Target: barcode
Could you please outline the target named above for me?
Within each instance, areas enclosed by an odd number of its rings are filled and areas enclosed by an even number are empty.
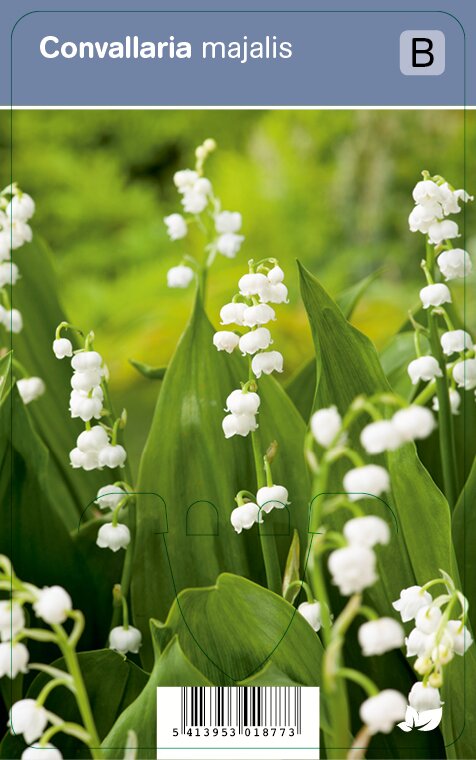
[[[185,734],[192,727],[235,728],[238,734],[243,734],[247,728],[256,727],[283,728],[287,727],[295,729],[296,734],[301,734],[302,709],[301,704],[301,687],[181,687],[181,733]]]

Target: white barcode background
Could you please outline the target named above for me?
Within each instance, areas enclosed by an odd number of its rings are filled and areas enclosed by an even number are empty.
[[[161,760],[308,760],[317,760],[319,756],[319,689],[312,687],[158,687],[157,692],[157,757]]]

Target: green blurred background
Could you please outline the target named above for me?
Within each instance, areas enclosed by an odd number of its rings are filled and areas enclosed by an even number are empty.
[[[246,241],[234,262],[219,257],[210,277],[208,313],[216,325],[220,306],[229,299],[249,257],[277,256],[285,269],[291,304],[278,307],[278,320],[273,326],[276,348],[284,352],[287,377],[312,354],[310,335],[297,286],[295,259],[299,257],[334,295],[379,267],[382,274],[361,302],[353,321],[381,347],[404,320],[422,285],[419,263],[423,250],[423,237],[408,231],[407,218],[412,206],[411,191],[423,168],[443,175],[458,188],[464,184],[464,134],[466,117],[468,177],[473,176],[476,147],[475,113],[458,111],[69,111],[13,111],[13,177],[38,202],[32,229],[46,239],[54,253],[63,302],[72,322],[97,333],[97,345],[110,367],[113,394],[129,410],[129,449],[135,464],[146,436],[159,384],[143,378],[126,361],[131,357],[155,366],[167,364],[190,313],[193,292],[166,289],[166,271],[186,252],[202,255],[187,241],[169,242],[161,219],[181,206],[171,179],[175,170],[193,166],[194,146],[213,136],[220,147],[207,163],[207,172],[225,209],[242,211]],[[476,233],[476,216],[470,207],[466,221],[467,249]],[[4,112],[3,147],[8,147],[8,113]],[[29,265],[19,251],[17,261],[20,267]],[[475,181],[465,189],[475,192]]]

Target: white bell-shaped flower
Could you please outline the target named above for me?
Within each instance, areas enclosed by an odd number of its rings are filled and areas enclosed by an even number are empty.
[[[459,198],[455,191],[451,190],[447,182],[440,186],[441,199],[440,200],[442,207],[443,212],[445,216],[458,213],[462,210],[461,209],[458,202]]]
[[[167,275],[167,285],[171,288],[186,288],[191,283],[195,276],[192,268],[185,265],[178,265],[168,270]]]
[[[415,618],[415,625],[418,630],[427,635],[435,632],[441,620],[442,616],[441,610],[437,607],[432,605],[428,605],[419,609]]]
[[[167,228],[167,232],[171,240],[173,241],[184,238],[187,234],[188,229],[187,224],[184,218],[180,213],[174,213],[169,215],[164,218],[164,222]]]
[[[92,369],[90,370],[74,372],[71,378],[71,386],[74,390],[87,393],[100,384],[102,377],[101,369]]]
[[[269,329],[264,327],[260,327],[242,335],[239,339],[239,347],[243,355],[252,355],[258,352],[266,349],[273,343]]]
[[[310,424],[312,433],[316,441],[322,446],[326,448],[331,445],[338,435],[342,427],[342,419],[336,407],[333,406],[321,409],[317,411],[312,415]]]
[[[378,420],[367,425],[361,432],[360,439],[362,445],[368,454],[379,454],[388,451],[394,451],[401,445],[402,439],[398,431],[392,421],[386,420]]]
[[[82,451],[86,453],[90,451],[95,451],[97,452],[108,445],[108,435],[104,428],[100,425],[96,425],[87,430],[81,432],[76,441],[77,447]]]
[[[0,263],[0,288],[4,288],[7,284],[12,286],[16,284],[20,276],[19,274],[19,270],[16,264],[9,261],[5,261],[7,262]]]
[[[232,512],[230,518],[233,528],[239,535],[243,529],[248,530],[256,523],[263,523],[263,518],[258,505],[252,502],[249,502],[235,508]]]
[[[420,180],[415,186],[412,192],[412,195],[415,203],[425,205],[437,203],[441,202],[443,197],[443,193],[440,185],[436,184],[433,180]]]
[[[238,212],[223,211],[215,216],[215,229],[218,234],[233,233],[237,233],[241,229],[242,223],[242,215]]]
[[[264,303],[272,303],[277,304],[284,303],[288,303],[288,290],[284,283],[278,283],[275,285],[269,284],[265,290],[260,293],[260,301]]]
[[[344,488],[352,502],[364,498],[369,494],[376,496],[380,496],[381,494],[390,490],[390,478],[386,469],[378,465],[371,464],[352,469],[347,472],[343,479]]]
[[[456,352],[464,352],[464,351],[472,348],[472,340],[469,333],[461,329],[448,331],[442,334],[440,339],[443,352],[445,355],[449,356]]]
[[[66,357],[72,357],[73,353],[73,348],[72,344],[70,340],[66,338],[60,338],[53,341],[53,351],[57,359],[62,359]]]
[[[404,631],[400,623],[389,617],[383,617],[377,620],[372,620],[361,625],[358,631],[358,639],[364,656],[369,656],[380,655],[392,650],[403,646],[404,642]]]
[[[395,413],[392,419],[392,423],[398,434],[402,442],[407,442],[419,439],[425,439],[432,433],[436,425],[434,417],[431,411],[425,407],[417,405],[412,405],[408,407],[400,410]]]
[[[423,682],[416,682],[412,687],[409,694],[408,699],[409,704],[418,712],[437,709],[441,706],[441,702],[439,690],[428,685],[424,686]]]
[[[428,382],[438,377],[442,377],[443,373],[436,359],[432,356],[422,356],[410,362],[407,369],[410,378],[413,385],[417,384],[421,381]]]
[[[331,552],[328,559],[328,565],[332,578],[333,583],[338,586],[341,594],[347,596],[355,593],[359,593],[368,587],[373,585],[377,579],[376,569],[376,558],[374,552],[369,547],[358,545],[350,545]]]
[[[472,269],[472,263],[468,252],[460,248],[457,248],[444,251],[438,256],[437,264],[446,281],[450,281],[456,279],[463,278],[471,273]]]
[[[186,169],[175,172],[173,179],[175,185],[180,193],[183,193],[187,191],[192,189],[199,177],[198,172],[192,170]]]
[[[231,259],[235,257],[239,251],[244,240],[245,239],[243,235],[239,235],[232,232],[228,232],[219,236],[216,242],[217,251],[224,256]]]
[[[451,412],[454,415],[458,415],[461,402],[461,398],[460,393],[456,390],[450,387],[449,392],[449,397]],[[439,410],[439,401],[437,397],[438,396],[434,396],[432,402],[432,410],[438,412]]]
[[[240,294],[246,297],[257,295],[258,297],[261,292],[265,290],[269,284],[268,278],[263,273],[250,273],[242,276],[238,283]]]
[[[74,371],[79,372],[83,372],[93,370],[100,370],[103,364],[103,358],[97,351],[82,351],[77,353],[72,357],[71,364]]]
[[[305,619],[313,629],[315,632],[319,631],[322,625],[321,610],[321,604],[316,601],[312,602],[304,602],[299,605],[297,609],[298,611]]]
[[[45,587],[38,592],[38,596],[33,606],[36,615],[50,625],[61,624],[65,622],[69,613],[72,609],[72,600],[68,592],[61,586],[56,585],[49,587]]]
[[[226,439],[235,435],[246,436],[257,429],[258,425],[254,415],[250,414],[229,414],[222,420],[222,428]]]
[[[142,642],[142,636],[140,631],[136,628],[130,625],[126,628],[123,626],[114,627],[110,632],[109,639],[109,647],[113,650],[125,655],[129,652],[138,653],[140,647]]]
[[[34,215],[35,209],[35,203],[31,196],[26,193],[22,193],[13,196],[6,208],[5,213],[10,219],[19,221],[26,222]]]
[[[222,330],[215,333],[213,337],[213,344],[217,349],[219,351],[225,351],[228,353],[232,353],[234,349],[238,346],[240,338],[238,335],[233,332],[229,331]]]
[[[226,407],[225,411],[238,415],[246,414],[251,415],[256,415],[260,405],[260,398],[258,394],[254,392],[244,392],[238,389],[233,391],[226,399]]]
[[[118,523],[115,525],[112,523],[106,523],[99,528],[96,543],[98,547],[111,549],[114,552],[127,547],[129,544],[131,539],[130,530],[126,525]]]
[[[47,742],[41,744],[35,743],[25,749],[21,756],[21,760],[38,760],[39,756],[43,760],[62,760],[63,756],[61,752],[51,743]]]
[[[103,390],[98,386],[93,389],[91,395],[85,392],[72,390],[70,397],[70,413],[72,418],[81,418],[85,423],[93,419],[100,419],[103,406]]]
[[[115,485],[107,485],[99,488],[95,502],[99,507],[101,509],[115,509],[127,493],[119,486]]]
[[[0,600],[0,640],[4,642],[13,639],[18,633],[24,629],[25,625],[25,616],[23,608],[18,602],[7,600]]]
[[[11,237],[11,247],[14,251],[22,246],[27,242],[31,242],[32,238],[32,231],[30,226],[26,223],[20,220],[13,219],[9,225],[8,232]]]
[[[14,703],[10,711],[8,725],[12,734],[18,735],[23,735],[25,742],[29,744],[37,739],[41,737],[48,723],[48,714],[44,707],[37,704],[36,700],[32,699],[23,699]]]
[[[127,453],[123,446],[118,444],[114,445],[109,444],[100,450],[98,456],[99,466],[102,467],[106,466],[113,469],[116,468],[123,468],[127,457]]]
[[[426,655],[430,648],[430,637],[426,634],[416,628],[413,628],[408,636],[405,640],[405,644],[407,649],[406,654],[407,658],[414,657],[412,656],[422,657]]]
[[[46,390],[45,384],[41,378],[37,377],[21,378],[16,383],[18,391],[24,404],[28,404],[42,396]]]
[[[476,388],[476,359],[472,358],[457,363],[453,368],[452,375],[459,388],[463,388],[466,390],[471,390]]]
[[[267,351],[269,352],[259,353],[254,356],[252,360],[252,370],[255,376],[259,379],[263,373],[268,375],[275,371],[279,373],[283,371],[283,357],[281,353],[277,351]]]
[[[453,239],[459,237],[459,229],[457,223],[451,220],[445,219],[441,221],[436,221],[431,224],[428,231],[429,241],[434,245],[440,245],[443,241]]]
[[[70,463],[73,468],[76,469],[80,468],[89,471],[99,468],[98,451],[91,450],[87,452],[85,452],[76,447],[69,452]]]
[[[17,334],[21,332],[23,328],[23,320],[21,312],[17,309],[13,309],[9,310],[6,310],[4,317],[3,323],[7,331],[12,333]]]
[[[346,522],[343,529],[343,533],[349,544],[353,546],[362,546],[370,548],[378,544],[385,545],[389,543],[390,539],[390,530],[386,521],[376,516],[370,515],[352,518]]]
[[[443,305],[445,303],[451,303],[452,300],[450,291],[448,287],[442,283],[438,283],[432,284],[426,286],[420,290],[420,298],[423,308],[427,309],[432,306],[435,307]]]
[[[456,654],[461,656],[464,655],[468,648],[472,645],[473,641],[471,634],[466,626],[462,622],[461,620],[449,620],[446,626],[445,631],[451,636],[453,643],[453,647]]]
[[[392,603],[393,608],[399,612],[403,623],[414,619],[421,608],[425,607],[431,603],[432,599],[431,595],[420,586],[416,585],[402,589],[399,599]]]
[[[385,689],[378,694],[368,698],[361,704],[359,714],[362,721],[368,728],[369,732],[374,735],[380,732],[387,734],[391,732],[396,724],[404,720],[407,706],[406,698],[399,692],[393,689]]]
[[[252,306],[248,306],[243,313],[243,324],[250,328],[266,324],[270,321],[277,319],[273,308],[266,304],[259,304]]]
[[[235,324],[243,327],[243,314],[247,307],[246,303],[236,302],[231,302],[223,306],[220,311],[221,325]]]
[[[182,202],[185,212],[195,215],[202,213],[208,205],[208,199],[207,194],[197,191],[194,186],[190,191],[186,191],[183,195]]]
[[[408,219],[409,228],[411,232],[420,232],[424,234],[427,234],[430,227],[441,215],[441,208],[437,203],[430,206],[424,206],[420,204],[417,204],[410,213]]]
[[[27,647],[21,642],[5,642],[0,644],[0,678],[6,676],[12,680],[20,673],[24,673],[28,672],[29,653]]]
[[[260,487],[256,495],[256,499],[258,506],[262,508],[263,512],[268,513],[273,509],[283,509],[290,503],[288,500],[288,491],[284,486],[278,485]]]
[[[283,282],[284,278],[284,272],[279,265],[275,265],[268,273],[267,277],[269,281],[272,285],[275,285]]]

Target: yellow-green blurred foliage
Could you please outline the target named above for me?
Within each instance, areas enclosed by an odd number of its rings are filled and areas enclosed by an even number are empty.
[[[380,347],[398,327],[418,295],[423,238],[408,232],[407,217],[412,205],[411,190],[423,169],[446,176],[457,187],[464,186],[464,112],[454,111],[18,111],[13,113],[13,176],[38,202],[32,228],[49,242],[56,260],[63,302],[72,321],[96,332],[98,349],[103,352],[111,369],[113,390],[128,410],[135,459],[145,436],[159,384],[143,379],[127,363],[129,356],[156,366],[167,364],[192,306],[192,291],[167,290],[165,271],[191,249],[194,241],[169,242],[162,221],[164,215],[181,209],[172,179],[175,170],[192,166],[194,147],[208,137],[214,137],[220,147],[207,164],[207,172],[225,209],[242,211],[246,241],[236,260],[219,259],[210,277],[208,313],[216,325],[219,306],[229,298],[250,257],[277,256],[285,269],[292,303],[278,308],[278,320],[273,326],[276,347],[285,354],[287,375],[311,355],[310,336],[298,291],[295,264],[298,256],[334,295],[378,267],[383,272],[357,310],[354,320]],[[475,113],[467,113],[467,156],[476,156]],[[475,213],[467,210],[467,246],[475,232]],[[4,143],[9,133],[9,113],[2,113]],[[3,184],[10,182],[8,169]]]

